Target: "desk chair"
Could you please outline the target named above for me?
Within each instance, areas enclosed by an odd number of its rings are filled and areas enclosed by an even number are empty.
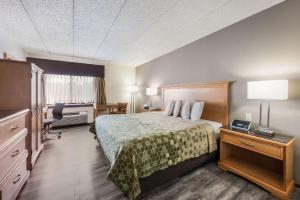
[[[116,111],[114,110],[109,113],[110,114],[126,114],[127,108],[128,103],[117,103],[118,107],[117,105],[117,110]]]
[[[43,127],[45,128],[44,135],[45,137],[48,134],[56,134],[58,137],[59,140],[61,137],[61,131],[58,131],[54,132],[50,130],[50,126],[55,122],[63,118],[62,112],[64,107],[64,103],[55,103],[55,104],[52,111],[53,116],[52,118],[48,118],[43,120]]]

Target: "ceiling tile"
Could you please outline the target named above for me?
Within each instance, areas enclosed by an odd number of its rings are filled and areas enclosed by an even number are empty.
[[[170,9],[177,3],[177,0],[167,0],[163,1],[159,0],[142,0],[144,1],[136,0],[128,0],[122,11],[115,24],[112,28],[108,36],[97,53],[97,57],[108,57],[112,58],[118,56],[123,56],[119,55],[127,52],[121,49],[125,47],[136,41],[140,37],[149,29]],[[108,56],[108,51],[114,53],[109,55]],[[110,48],[116,51],[110,51]]]
[[[7,37],[14,41],[22,47],[28,50],[32,50],[47,51],[35,29],[27,15],[19,0],[1,0],[0,7],[0,32]]]
[[[270,7],[275,4],[282,2],[282,0],[266,1],[256,0],[250,0],[210,1],[202,1],[198,3],[193,3],[194,7],[189,7],[190,0],[186,0],[180,2],[157,23],[153,25],[151,29],[135,42],[127,53],[122,60],[114,60],[114,62],[121,63],[125,63],[131,66],[137,66],[185,45],[226,27],[250,16],[254,14]],[[188,13],[195,9],[196,10],[205,10],[207,14],[199,14],[197,18],[194,13],[189,15],[195,15],[189,19],[179,20],[181,17],[184,18],[184,13]],[[185,6],[186,12],[182,11]]]
[[[168,0],[71,0],[1,0],[0,9],[0,32],[9,37],[29,52],[45,52],[49,51],[53,54],[62,55],[72,55],[77,57],[94,58],[128,66],[137,66],[176,49],[208,35],[270,7],[282,2],[282,0]]]
[[[121,8],[125,0],[88,0],[90,1],[82,0],[76,0],[75,3],[75,56],[88,57],[93,57],[96,52],[98,47],[103,40],[106,34],[109,30],[114,20]]]
[[[72,0],[22,0],[32,19],[51,53],[58,54],[73,55],[73,4]]]

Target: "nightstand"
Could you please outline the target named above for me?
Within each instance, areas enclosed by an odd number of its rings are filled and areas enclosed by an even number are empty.
[[[139,111],[137,112],[150,112],[161,111],[161,109],[159,108],[151,108],[147,109],[143,108],[141,108],[137,110]]]
[[[293,147],[295,139],[292,137],[279,134],[276,134],[272,137],[265,136],[256,134],[251,131],[245,132],[234,130],[229,127],[221,127],[220,146],[220,159],[217,165],[224,170],[235,173],[253,182],[272,193],[273,196],[283,200],[289,199],[294,188],[293,169]]]

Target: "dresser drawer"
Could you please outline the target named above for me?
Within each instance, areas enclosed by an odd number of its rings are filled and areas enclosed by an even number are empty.
[[[260,141],[253,140],[249,138],[241,137],[240,136],[228,133],[223,133],[223,142],[225,142],[250,150],[276,158],[282,160],[283,158],[283,148],[279,146],[274,145]]]
[[[0,180],[4,177],[7,172],[9,171],[19,158],[23,155],[26,150],[25,149],[25,137],[27,133],[28,132],[24,132],[24,134],[9,146],[7,146],[4,150],[0,152]]]
[[[1,190],[2,200],[9,200],[16,196],[19,191],[24,183],[28,177],[29,172],[27,171],[26,166],[26,161],[27,153],[20,161],[13,170],[13,171],[7,179],[5,179],[6,182],[1,184],[2,186],[0,189]]]
[[[0,135],[1,133],[0,142],[0,146],[6,142],[11,138],[22,130],[25,129],[25,116],[21,116],[21,117],[14,118],[8,121],[4,122],[1,124],[0,125]]]

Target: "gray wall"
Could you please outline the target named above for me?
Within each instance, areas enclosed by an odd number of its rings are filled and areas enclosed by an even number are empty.
[[[230,119],[239,118],[244,120],[246,112],[251,112],[254,123],[258,122],[259,101],[253,100],[247,100],[246,93],[246,81],[251,80],[282,79],[289,79],[289,100],[283,101],[273,101],[271,107],[271,127],[277,131],[286,134],[296,137],[295,158],[295,169],[300,169],[300,132],[299,128],[300,120],[300,0],[289,0],[208,36],[151,61],[136,68],[136,76],[137,84],[143,88],[148,87],[155,87],[166,84],[197,82],[210,82],[226,80],[234,81],[231,85],[230,106]],[[147,101],[144,90],[137,95],[138,106]],[[297,183],[300,184],[300,170],[295,170]],[[158,97],[152,101],[158,103]]]

